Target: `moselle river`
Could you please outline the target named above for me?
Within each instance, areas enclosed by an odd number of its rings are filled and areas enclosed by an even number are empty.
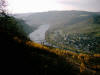
[[[41,25],[33,32],[29,34],[30,39],[35,42],[37,43],[41,43],[45,41],[45,34],[46,32],[49,28],[49,24],[44,24],[46,25]]]

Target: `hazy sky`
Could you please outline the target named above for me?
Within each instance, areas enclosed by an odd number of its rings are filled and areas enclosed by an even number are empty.
[[[8,2],[8,6],[9,4],[8,8],[9,12],[16,13],[20,13],[35,12],[41,12],[53,10],[78,10],[93,11],[97,11],[95,12],[99,11],[100,13],[100,0],[7,0]]]

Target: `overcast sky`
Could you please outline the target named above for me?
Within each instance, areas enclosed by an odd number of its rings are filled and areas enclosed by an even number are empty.
[[[41,12],[50,11],[53,10],[51,11],[56,10],[82,10],[87,11],[100,12],[100,0],[7,0],[8,2],[8,8],[9,12],[14,13],[21,13],[36,12]]]

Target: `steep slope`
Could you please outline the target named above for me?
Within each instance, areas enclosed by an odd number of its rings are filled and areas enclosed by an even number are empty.
[[[21,24],[17,22],[16,19],[9,16],[0,16],[0,48],[2,56],[2,61],[1,59],[2,66],[3,64],[2,70],[4,70],[3,75],[6,71],[6,73],[14,75],[12,74],[14,74],[37,75],[49,75],[53,74],[58,75],[56,74],[63,75],[67,74],[70,75],[96,75],[94,74],[99,75],[99,69],[97,73],[96,72],[89,69],[85,69],[83,61],[82,60],[82,64],[75,64],[75,62],[79,62],[80,61],[79,59],[84,59],[81,53],[78,57],[78,55],[68,51],[55,49],[51,49],[46,47],[39,44],[37,44],[31,41],[27,38],[25,34],[22,33],[24,32],[21,28],[21,31],[18,25]],[[75,58],[74,60],[75,60],[74,64],[71,62],[72,60],[73,61],[72,58]],[[86,58],[87,61],[90,58]],[[76,60],[78,58],[79,61]],[[87,57],[86,54],[85,56]],[[19,32],[20,30],[21,32]],[[70,62],[69,60],[71,60]],[[91,61],[93,61],[92,59]],[[13,28],[15,29],[12,29]],[[75,57],[74,56],[75,54]],[[81,68],[80,67],[81,65]],[[97,70],[97,67],[96,68]]]
[[[69,63],[67,63],[65,59],[53,53],[51,53],[43,49],[38,48],[34,46],[32,47],[26,44],[26,41],[30,41],[24,34],[23,36],[22,30],[22,28],[20,33],[19,30],[20,32],[19,28],[17,29],[16,29],[18,25],[14,22],[18,22],[13,18],[8,16],[6,17],[4,17],[0,16],[0,25],[1,23],[0,28],[0,51],[2,51],[1,53],[3,58],[2,58],[1,62],[3,67],[2,66],[3,70],[2,68],[3,71],[8,73],[9,74],[17,74],[34,75],[46,75],[57,74],[55,75],[59,74],[62,75],[66,74],[71,75],[77,75],[79,73],[79,69],[77,68],[74,72],[74,67]],[[7,28],[5,27],[8,26]],[[10,22],[9,20],[10,18]],[[15,29],[12,29],[13,28]]]

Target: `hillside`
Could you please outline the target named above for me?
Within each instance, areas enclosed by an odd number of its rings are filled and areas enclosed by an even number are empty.
[[[0,38],[0,49],[2,52],[2,57],[3,57],[1,62],[3,65],[4,71],[7,72],[9,73],[7,74],[17,74],[15,73],[19,74],[19,73],[27,75],[27,74],[30,75],[46,75],[57,74],[64,75],[65,73],[71,75],[77,75],[77,71],[79,74],[79,68],[78,70],[76,69],[75,68],[76,71],[72,73],[70,72],[74,71],[74,67],[69,63],[66,62],[65,59],[64,59],[53,53],[51,53],[47,51],[43,50],[45,49],[40,49],[33,46],[34,47],[31,47],[25,44],[25,40],[21,39],[17,41],[16,42],[16,37],[12,36],[5,32],[1,32],[0,30],[1,37]],[[23,42],[20,41],[23,40]]]
[[[61,24],[59,27],[58,25],[54,28],[49,29],[46,36],[46,40],[50,43],[54,45],[59,47],[60,48],[64,49],[68,49],[75,52],[79,52],[92,53],[100,53],[100,49],[99,51],[100,47],[99,45],[100,41],[100,15],[99,15],[95,13],[95,14],[90,15],[92,14],[85,15],[87,14],[76,15],[78,16],[73,18],[72,19],[64,24]]]
[[[3,66],[4,67],[2,67],[4,71],[9,73],[10,74],[16,74],[16,73],[32,75],[49,75],[53,74],[58,75],[56,74],[63,75],[67,74],[70,75],[99,75],[100,73],[100,67],[99,62],[100,58],[99,57],[100,55],[98,54],[89,55],[87,54],[80,54],[74,53],[70,51],[66,50],[62,50],[50,47],[45,46],[35,43],[31,41],[30,40],[27,36],[27,35],[24,31],[23,26],[20,30],[21,25],[22,26],[20,22],[14,18],[9,16],[0,16],[0,44],[2,53],[2,57],[5,57],[1,59]]]
[[[74,75],[72,74],[76,75],[80,72],[78,68],[76,70],[72,64],[68,62],[63,58],[59,56],[54,53],[50,52],[45,49],[44,49],[34,46],[38,44],[34,44],[33,46],[29,46],[32,44],[29,44],[28,46],[27,41],[30,41],[24,34],[21,28],[21,32],[20,30],[20,26],[17,25],[21,24],[14,18],[9,16],[0,16],[0,50],[2,51],[1,54],[3,58],[2,58],[1,62],[3,67],[2,66],[3,70],[2,68],[3,71],[8,73],[9,74],[17,74],[21,73],[19,74],[32,75],[49,75],[54,74],[58,75],[56,74],[65,75],[63,74]]]
[[[80,11],[48,11],[48,12],[34,13],[19,14],[15,14],[13,15],[17,18],[23,19],[23,20],[27,22],[25,23],[28,23],[30,25],[36,25],[49,24],[54,26],[55,25],[62,24],[63,22],[63,24],[68,22],[72,19],[76,18],[80,15],[86,16],[86,18],[89,17],[94,14],[96,14],[100,14],[95,12],[95,13],[94,12]],[[78,21],[85,19],[85,18],[81,19]]]

